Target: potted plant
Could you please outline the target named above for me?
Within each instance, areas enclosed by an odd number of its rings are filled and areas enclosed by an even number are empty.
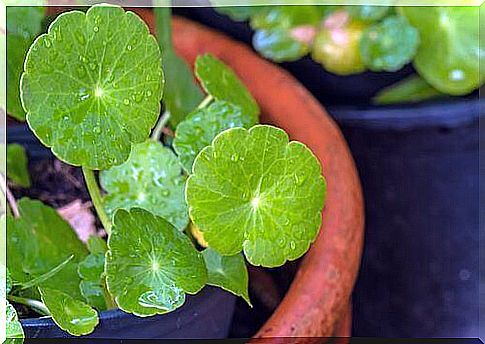
[[[356,288],[354,314],[356,334],[365,336],[422,337],[444,336],[449,337],[476,336],[478,329],[477,306],[478,289],[479,181],[479,142],[483,132],[479,125],[481,103],[477,90],[483,83],[483,71],[478,69],[483,57],[483,48],[479,39],[479,14],[484,8],[472,7],[307,6],[271,6],[244,8],[231,7],[182,10],[183,14],[224,31],[252,46],[263,55],[291,72],[317,97],[339,124],[356,159],[366,197],[367,236],[361,276]],[[441,319],[438,323],[426,316],[432,312]]]
[[[20,99],[29,126],[39,140],[60,160],[81,168],[89,195],[107,237],[107,242],[94,235],[83,244],[54,209],[36,200],[9,198],[11,212],[7,213],[8,300],[48,318],[20,320],[29,336],[52,337],[70,334],[113,338],[168,337],[220,337],[226,334],[234,299],[218,289],[208,288],[197,294],[206,284],[218,286],[249,301],[245,260],[254,265],[278,266],[302,256],[317,237],[326,188],[317,156],[335,165],[326,172],[326,180],[336,182],[328,191],[340,189],[329,198],[326,240],[319,239],[303,263],[293,289],[260,335],[332,335],[346,311],[359,260],[362,236],[362,201],[357,177],[349,154],[339,132],[312,98],[288,76],[253,56],[249,51],[225,38],[185,21],[176,21],[175,48],[188,60],[195,63],[195,72],[206,96],[186,77],[182,88],[170,78],[187,68],[178,58],[171,46],[168,14],[159,8],[156,12],[157,41],[141,18],[116,6],[97,5],[84,12],[72,11],[59,15],[49,27],[48,32],[37,37],[28,50],[20,79]],[[286,80],[285,92],[298,92],[287,105],[291,108],[303,106],[305,115],[297,126],[275,111],[273,93],[255,87],[246,74],[241,77],[251,88],[251,94],[232,70],[212,54],[202,54],[197,42],[202,42],[222,59],[221,50],[230,45],[254,67],[272,75],[265,82],[269,85]],[[259,104],[266,115],[262,119],[286,129],[296,140],[307,135],[302,126],[313,123],[329,131],[327,138],[306,137],[310,148],[296,141],[289,142],[285,131],[270,125],[259,125]],[[9,179],[26,184],[24,155],[18,146],[10,146],[11,156]],[[287,323],[310,308],[309,294],[321,305],[305,318],[321,321],[322,326],[311,331],[308,323]],[[331,292],[336,283],[340,292],[331,297],[322,293],[319,285]],[[152,29],[154,22],[151,12],[139,10]],[[12,328],[20,330],[17,318],[10,304]],[[231,65],[240,73],[235,52],[229,52]],[[348,260],[343,259],[349,249],[353,252]],[[105,192],[100,191],[95,171]],[[335,217],[331,214],[346,214],[347,218]],[[293,212],[287,202],[298,206]],[[211,321],[223,321],[216,328]],[[316,276],[318,285],[309,284]],[[160,115],[162,95],[164,113]],[[163,145],[159,138],[165,132]]]

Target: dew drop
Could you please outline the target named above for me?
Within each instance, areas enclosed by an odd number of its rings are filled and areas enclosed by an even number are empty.
[[[281,238],[278,240],[278,244],[280,247],[284,247],[285,242],[284,238]]]
[[[170,194],[169,190],[165,189],[164,190],[163,189],[161,193],[163,197],[164,195],[165,197],[170,195]]]
[[[231,161],[236,162],[239,160],[239,155],[237,154],[232,154],[231,157]]]
[[[75,36],[75,37],[79,44],[84,45],[85,43],[85,39],[84,35],[80,32],[77,32]]]
[[[126,98],[123,100],[123,102],[125,105],[129,105],[130,104],[130,100]]]
[[[291,241],[290,243],[290,247],[293,251],[296,247],[296,245],[294,241]]]
[[[50,48],[51,46],[51,42],[50,40],[46,38],[44,41],[44,43],[46,48]]]
[[[91,70],[95,70],[97,66],[95,63],[90,63],[89,66]]]
[[[131,51],[132,49],[132,47],[133,46],[129,45],[126,47],[128,51]]]
[[[93,29],[93,30],[96,34],[99,30],[99,29],[96,25]]]
[[[149,89],[147,92],[146,90],[146,96],[149,97],[153,94],[152,93]]]

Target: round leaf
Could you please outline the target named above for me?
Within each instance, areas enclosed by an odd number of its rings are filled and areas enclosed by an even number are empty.
[[[219,287],[241,297],[251,306],[248,291],[248,273],[243,256],[239,254],[232,256],[222,256],[212,249],[208,248],[202,252],[208,272],[208,280],[207,284]]]
[[[256,118],[259,116],[259,108],[256,102],[253,98],[248,90],[233,71],[220,60],[209,54],[205,54],[197,57],[195,64],[195,72],[203,87],[208,94],[218,100],[225,100],[240,107],[244,114]]]
[[[420,35],[421,43],[414,61],[414,66],[422,77],[435,88],[444,93],[454,95],[466,95],[481,85],[485,77],[485,71],[479,67],[485,63],[485,52],[480,40],[479,7],[402,7],[401,11],[413,26],[417,28]]]
[[[216,101],[209,106],[195,111],[191,114],[182,122],[178,125],[173,143],[173,147],[179,156],[180,161],[185,170],[189,172],[192,170],[193,161],[199,152],[205,147],[209,145],[217,134],[227,129],[235,127],[246,127],[248,128],[257,123],[257,118],[243,114],[239,107],[223,101]]]
[[[302,25],[318,25],[323,16],[323,11],[317,6],[300,6],[269,6],[253,15],[251,19],[251,27],[255,29],[287,29]]]
[[[55,323],[62,329],[75,336],[85,335],[92,332],[99,322],[98,315],[96,311],[88,305],[83,302],[76,299],[65,293],[55,289],[45,288],[39,288],[42,300],[50,312]]]
[[[146,209],[156,215],[163,217],[182,231],[188,225],[188,214],[184,194],[185,177],[181,174],[181,167],[177,158],[173,152],[159,143],[152,140],[149,140],[143,143],[135,145],[129,159],[121,165],[102,172],[100,180],[102,186],[108,193],[104,200],[108,213],[113,214],[119,208],[128,209],[135,207]]]
[[[78,266],[78,273],[82,280],[80,283],[80,291],[87,303],[99,310],[103,310],[107,309],[104,292],[104,275],[105,253],[95,253],[97,254],[90,253]]]
[[[363,34],[360,43],[360,50],[363,61],[368,68],[374,71],[384,71],[393,72],[398,70],[411,61],[415,55],[419,44],[419,34],[417,30],[409,24],[405,17],[399,16],[392,16],[379,23],[373,25],[366,30]]]
[[[118,210],[115,215],[113,228],[108,243],[109,250],[107,254],[106,268],[107,284],[109,291],[114,297],[121,310],[140,316],[147,316],[169,312],[181,306],[185,300],[185,293],[195,294],[203,287],[207,280],[207,273],[202,256],[191,243],[190,239],[162,218],[153,215],[145,210],[136,208],[128,212],[124,210]]]
[[[128,158],[132,144],[144,141],[148,136],[159,115],[163,81],[159,47],[154,37],[149,34],[148,28],[139,17],[116,6],[102,5],[91,7],[86,13],[75,11],[61,14],[50,26],[48,33],[38,37],[28,52],[21,82],[21,97],[24,108],[27,112],[27,121],[38,138],[62,160],[74,165],[80,165],[92,169],[103,169],[120,164]]]
[[[191,219],[202,232],[209,246],[223,255],[233,255],[243,250],[250,264],[270,267],[283,265],[287,260],[297,259],[305,253],[317,235],[321,222],[321,211],[324,203],[326,188],[319,162],[308,148],[300,142],[289,142],[286,133],[281,129],[264,125],[257,125],[249,130],[238,128],[229,129],[218,135],[211,145],[202,150],[194,162],[193,173],[187,181],[186,194]]]
[[[257,30],[252,39],[254,48],[256,50],[262,55],[267,58],[277,62],[289,61],[293,61],[297,60],[309,52],[309,46],[294,39],[291,35],[290,31],[285,29],[274,29],[272,30]]]

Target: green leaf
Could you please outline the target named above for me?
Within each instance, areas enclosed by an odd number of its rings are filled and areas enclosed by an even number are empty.
[[[6,302],[6,338],[11,339],[24,338],[24,333],[21,325],[18,319],[17,313],[14,307],[7,301]]]
[[[326,192],[326,187],[319,162],[309,149],[301,143],[296,141],[288,142],[288,137],[282,129],[264,125],[257,125],[248,130],[241,128],[235,128],[227,130],[217,136],[211,145],[201,151],[194,162],[193,173],[187,181],[186,194],[191,219],[202,232],[205,239],[211,248],[223,255],[233,255],[243,250],[250,264],[269,267],[280,266],[288,260],[297,259],[305,253],[318,233],[321,222],[321,214]]]
[[[7,177],[16,184],[25,188],[31,187],[31,181],[28,169],[28,162],[26,153],[24,147],[18,144],[13,143],[7,145]]]
[[[390,6],[383,6],[361,5],[350,5],[344,7],[347,11],[353,18],[364,21],[369,22],[377,21],[385,17],[390,11]]]
[[[207,273],[202,256],[191,243],[190,239],[161,217],[155,216],[145,210],[136,208],[128,212],[124,210],[118,210],[115,215],[113,228],[108,242],[109,250],[107,254],[106,270],[108,290],[114,297],[121,310],[140,316],[147,316],[169,312],[181,306],[185,300],[185,293],[195,294],[203,287],[207,280]]]
[[[208,272],[208,280],[207,284],[219,287],[241,297],[251,306],[248,291],[248,273],[243,256],[239,254],[232,256],[222,256],[215,251],[209,248],[207,248],[202,252]]]
[[[241,112],[239,107],[223,101],[216,101],[209,106],[195,111],[179,124],[175,133],[175,137],[173,142],[173,146],[179,157],[181,163],[185,170],[190,173],[192,169],[193,162],[198,153],[205,147],[209,145],[217,134],[227,129],[235,127],[243,127],[248,128],[257,123],[257,119],[251,116],[247,116]]]
[[[323,15],[322,11],[316,6],[268,6],[265,10],[257,12],[256,14],[252,16],[250,24],[253,29],[289,29],[297,26],[306,25],[318,25]]]
[[[62,329],[75,336],[85,335],[92,332],[99,322],[98,315],[95,310],[85,303],[59,290],[48,288],[39,288],[42,300],[49,310],[55,323]]]
[[[480,42],[479,31],[479,8],[475,7],[402,7],[401,11],[413,26],[419,31],[421,42],[414,61],[414,65],[421,77],[439,91],[452,95],[466,95],[481,85],[485,77],[485,71],[479,68],[481,63],[485,63],[485,57],[484,48]]]
[[[399,16],[391,16],[380,22],[371,26],[365,30],[362,36],[360,44],[360,50],[362,58],[365,64],[370,70],[377,71],[384,71],[393,72],[398,70],[411,61],[415,55],[419,44],[419,34],[417,30],[409,24],[405,17]]]
[[[28,289],[37,286],[51,278],[65,267],[74,257],[73,255],[72,255],[49,271],[27,282],[22,283],[21,285],[22,289]]]
[[[399,104],[406,103],[415,103],[443,96],[445,95],[438,91],[431,86],[424,80],[418,76],[412,76],[405,79],[382,90],[373,98],[373,103],[381,105]]]
[[[309,47],[308,45],[298,41],[293,38],[290,31],[286,29],[273,29],[271,30],[258,30],[253,36],[252,42],[255,50],[256,50],[263,56],[276,62],[291,61],[297,60],[309,53]]]
[[[78,273],[82,280],[80,283],[80,291],[87,303],[92,306],[101,311],[107,309],[105,298],[106,297],[104,289],[105,281],[104,275],[105,255],[104,253],[95,253],[97,254],[90,253],[78,266]]]
[[[195,64],[195,72],[202,85],[206,92],[217,100],[224,100],[240,107],[242,112],[246,115],[257,119],[260,111],[258,105],[248,90],[233,71],[220,60],[209,54],[205,54],[197,57]]]
[[[91,235],[88,239],[86,244],[88,249],[90,253],[95,254],[100,253],[104,254],[107,250],[107,245],[105,240],[98,236]]]
[[[37,39],[28,52],[21,83],[23,105],[27,112],[27,121],[38,138],[60,159],[73,165],[79,165],[91,169],[104,169],[127,161],[132,144],[145,141],[159,116],[163,82],[160,58],[160,50],[154,37],[150,35],[146,24],[136,15],[116,6],[100,5],[91,7],[86,13],[74,11],[61,14],[50,26],[48,32]]]
[[[135,145],[129,159],[123,164],[102,172],[100,180],[102,186],[108,193],[103,200],[109,214],[113,215],[117,209],[129,209],[135,207],[146,209],[154,214],[165,218],[182,231],[188,225],[188,216],[184,193],[185,178],[182,174],[180,163],[174,153],[168,148],[153,140],[149,140],[141,144]]]
[[[157,37],[162,50],[163,60],[163,69],[165,73],[165,87],[163,100],[166,111],[170,111],[170,122],[174,127],[201,102],[203,98],[203,93],[195,82],[195,80],[191,70],[185,61],[180,58],[174,51],[172,43],[170,7],[158,7],[154,9],[157,32]]]
[[[80,280],[77,271],[77,264],[88,254],[84,246],[68,223],[59,216],[56,210],[45,205],[41,202],[24,198],[18,202],[20,218],[15,219],[11,215],[7,215],[7,247],[8,267],[14,281],[23,284],[50,271],[73,254],[74,258],[59,271],[47,280],[41,283],[42,287],[58,288],[62,285],[63,291],[74,297],[82,299],[79,289]]]
[[[8,295],[12,289],[13,283],[10,273],[8,269],[6,269],[6,288],[5,295]]]
[[[7,101],[8,106],[7,109],[8,114],[21,121],[25,121],[25,113],[22,107],[20,99],[20,79],[23,69],[23,64],[27,51],[34,39],[41,32],[41,25],[45,11],[44,7],[36,7],[30,6],[14,7],[9,6],[7,9]]]

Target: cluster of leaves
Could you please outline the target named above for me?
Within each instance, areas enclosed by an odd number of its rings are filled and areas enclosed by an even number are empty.
[[[20,216],[7,215],[8,266],[14,286],[8,295],[12,301],[29,305],[39,313],[51,315],[60,328],[76,336],[91,333],[98,323],[98,312],[116,307],[138,316],[148,316],[170,312],[184,304],[187,294],[195,294],[206,285],[218,286],[242,297],[250,304],[245,259],[251,264],[273,267],[303,256],[318,233],[326,189],[319,162],[309,149],[300,142],[291,142],[283,130],[258,123],[259,107],[248,90],[234,72],[220,60],[209,54],[198,57],[195,64],[195,74],[204,91],[198,88],[187,65],[175,53],[171,45],[169,12],[162,8],[155,9],[158,42],[138,16],[117,6],[95,5],[86,12],[72,11],[59,15],[44,34],[38,37],[28,51],[20,83],[21,99],[27,122],[34,133],[62,161],[82,168],[95,208],[108,235],[107,243],[98,237],[91,237],[87,243],[82,243],[55,210],[35,200],[21,199],[18,203]],[[164,145],[159,139],[167,122],[175,133]],[[101,194],[93,170],[99,171],[99,181],[105,192]],[[196,229],[204,251],[188,228]],[[14,174],[7,171],[11,180],[15,182]]]
[[[442,94],[457,95],[465,95],[478,88],[484,82],[485,72],[479,70],[479,65],[484,59],[483,47],[479,45],[479,13],[484,7],[403,7],[375,6],[364,5],[360,6],[265,6],[243,7],[215,7],[217,11],[228,15],[235,20],[240,21],[248,20],[255,32],[253,38],[253,47],[264,56],[277,62],[297,60],[310,53],[313,59],[322,64],[326,70],[341,75],[355,74],[368,70],[379,72],[395,72],[411,61],[422,79],[417,82],[415,77],[379,95],[376,99],[379,103],[389,103],[405,101],[416,101]]]

